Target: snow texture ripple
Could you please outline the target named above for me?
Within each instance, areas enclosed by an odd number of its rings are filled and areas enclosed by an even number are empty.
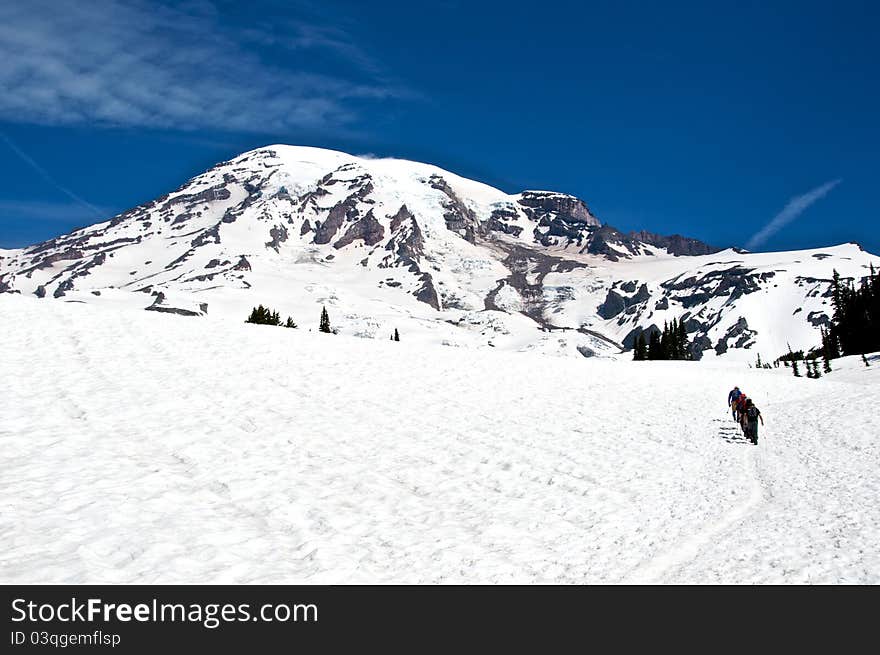
[[[794,379],[786,370],[756,370],[734,362],[638,362],[563,358],[407,343],[320,334],[303,319],[298,330],[210,321],[5,295],[0,300],[2,403],[0,407],[0,583],[880,583],[879,421],[874,410],[880,378],[880,363],[842,362],[822,380]],[[747,390],[767,419],[757,448],[739,438],[723,402],[734,383]]]

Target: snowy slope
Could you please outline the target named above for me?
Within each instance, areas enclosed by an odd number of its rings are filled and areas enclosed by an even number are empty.
[[[600,281],[599,290],[585,296],[581,303],[572,302],[567,307],[576,311],[596,303],[609,304],[609,296],[617,295],[629,305],[606,320],[597,320],[594,325],[612,338],[630,346],[637,330],[653,326],[661,328],[665,322],[677,318],[685,321],[691,338],[704,345],[703,357],[724,356],[754,362],[758,353],[766,362],[789,350],[814,347],[819,344],[818,329],[828,325],[832,313],[830,284],[834,269],[846,280],[859,280],[868,274],[870,265],[877,267],[880,258],[866,253],[857,244],[844,244],[833,247],[799,251],[743,254],[731,249],[709,255],[686,257],[641,257],[633,260],[599,265],[593,278]],[[568,320],[590,322],[591,316],[577,314]],[[544,281],[549,284],[566,282],[559,274]],[[634,293],[621,289],[626,282]],[[631,298],[645,300],[629,304]]]
[[[226,321],[186,320],[175,315],[91,304],[56,302],[0,294],[4,402],[0,404],[0,582],[279,583],[415,582],[847,582],[880,583],[880,473],[877,468],[880,420],[873,408],[880,386],[880,359],[868,369],[849,361],[821,380],[794,379],[785,370],[756,370],[735,362],[642,362],[572,359],[368,340]],[[723,403],[733,383],[755,398],[767,419],[757,448],[738,438]]]
[[[880,259],[849,244],[813,251],[755,254],[716,249],[680,236],[664,237],[646,232],[625,235],[600,222],[581,199],[550,191],[527,191],[512,195],[431,165],[396,159],[372,159],[324,149],[278,145],[251,151],[204,172],[175,191],[111,219],[24,249],[0,252],[0,291],[62,302],[71,301],[195,317],[203,321],[242,321],[256,304],[266,304],[304,325],[314,326],[324,305],[340,333],[385,340],[396,328],[411,341],[581,356],[614,355],[631,346],[639,331],[661,328],[664,321],[679,317],[687,322],[695,356],[754,360],[759,352],[764,359],[818,343],[818,327],[829,319],[828,283],[835,268],[845,278],[859,279]]]

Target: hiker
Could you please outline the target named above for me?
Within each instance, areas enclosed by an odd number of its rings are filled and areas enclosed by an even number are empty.
[[[736,411],[734,403],[739,397],[742,393],[737,385],[728,393],[728,406],[732,412],[732,416],[736,421]]]
[[[760,410],[756,407],[751,399],[749,399],[746,404],[744,420],[747,427],[746,436],[751,440],[754,445],[757,445],[758,439],[758,421],[760,420],[761,425],[763,426],[763,418]]]
[[[742,425],[743,418],[744,412],[748,399],[744,393],[740,393],[739,397],[734,402],[734,417],[736,421]]]

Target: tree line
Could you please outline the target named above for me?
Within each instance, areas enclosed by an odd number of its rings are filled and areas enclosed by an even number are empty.
[[[852,280],[846,285],[841,280],[838,272],[834,269],[832,281],[832,297],[833,315],[830,326],[827,330],[822,329],[821,348],[823,358],[832,359],[846,355],[863,354],[880,350],[880,276],[871,265],[869,276],[863,278],[857,289]]]
[[[833,314],[829,326],[820,328],[820,346],[812,349],[806,354],[801,350],[789,352],[777,358],[776,362],[791,368],[794,377],[802,377],[799,364],[803,364],[806,369],[806,377],[814,379],[831,372],[830,360],[849,355],[860,355],[865,366],[871,366],[864,354],[880,350],[880,276],[871,265],[869,275],[862,279],[857,288],[853,280],[843,283],[837,270],[833,271],[831,290]],[[823,360],[822,372],[819,371],[819,358]]]
[[[254,308],[245,323],[266,325],[281,326],[282,324],[279,313],[263,306],[262,304]],[[293,321],[292,317],[288,316],[286,321],[283,325],[289,328],[296,328],[297,326]]]
[[[278,326],[283,326],[289,328],[298,328],[297,324],[293,321],[292,317],[288,316],[285,323],[282,324],[279,312],[275,311],[260,304],[252,310],[245,323]],[[325,333],[332,333],[336,335],[337,331],[331,327],[329,315],[325,307],[322,307],[319,323],[319,331]],[[400,342],[399,330],[395,329],[391,336],[391,340]]]
[[[689,342],[683,322],[678,319],[674,319],[671,323],[665,321],[663,331],[652,330],[648,339],[645,339],[645,333],[641,332],[635,341],[633,359],[637,361],[652,360],[686,360],[691,358]]]

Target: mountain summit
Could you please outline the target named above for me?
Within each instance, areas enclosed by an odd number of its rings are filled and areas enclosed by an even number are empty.
[[[431,165],[396,159],[376,159],[316,148],[277,145],[253,150],[212,168],[171,193],[102,222],[23,249],[0,251],[0,292],[28,294],[41,298],[118,305],[184,315],[243,321],[253,305],[268,304],[307,328],[324,305],[340,332],[384,339],[397,328],[404,340],[582,355],[613,354],[630,347],[640,332],[658,329],[674,318],[682,319],[691,338],[693,356],[771,357],[819,342],[817,328],[830,319],[829,284],[833,268],[845,279],[858,279],[880,260],[852,243],[820,250],[754,254],[718,249],[681,235],[663,236],[644,231],[625,234],[601,222],[582,199],[551,191],[524,191],[514,196]]]

